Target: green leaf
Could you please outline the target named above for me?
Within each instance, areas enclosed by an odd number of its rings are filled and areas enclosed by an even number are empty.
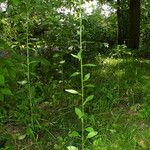
[[[72,77],[76,76],[80,74],[80,72],[75,72],[70,76]]]
[[[81,51],[79,51],[77,55],[79,59],[80,61],[81,59]]]
[[[24,85],[28,82],[25,80],[21,81],[18,81],[18,82],[20,85]]]
[[[65,63],[65,60],[63,60],[58,63],[63,64]]]
[[[98,132],[96,131],[92,131],[87,135],[87,139],[92,138],[98,134]]]
[[[96,67],[96,65],[94,64],[85,64],[82,66],[89,67]]]
[[[38,61],[30,61],[29,65],[30,64],[37,64],[41,61],[36,60]]]
[[[25,139],[26,135],[25,133],[24,135],[20,135],[18,136],[18,140],[22,140]]]
[[[1,90],[0,88],[0,92],[5,95],[13,95],[10,89],[8,88],[2,88]]]
[[[3,75],[0,75],[0,85],[4,85],[5,83],[5,79]]]
[[[75,112],[76,114],[79,118],[80,120],[84,115],[84,114],[79,108],[75,108]]]
[[[83,104],[84,105],[88,102],[92,100],[94,97],[94,95],[89,95],[91,96],[88,96]]]
[[[57,53],[53,55],[53,58],[58,58],[60,55]]]
[[[79,57],[77,55],[71,54],[71,56],[77,59],[79,59]]]
[[[19,0],[12,0],[13,4],[18,5],[19,4]]]
[[[65,91],[72,94],[79,94],[78,91],[71,89],[66,89]]]
[[[91,132],[95,130],[91,127],[89,127],[85,129],[86,131]]]
[[[84,81],[87,81],[90,77],[90,73],[86,74],[84,77]]]
[[[71,54],[71,56],[79,60],[81,60],[81,53],[80,51],[77,55]]]
[[[78,148],[74,146],[68,146],[67,149],[70,150],[78,150]]]
[[[80,135],[77,131],[74,131],[68,135],[71,137],[80,137]]]
[[[92,84],[89,84],[85,85],[85,87],[93,88],[96,87]]]

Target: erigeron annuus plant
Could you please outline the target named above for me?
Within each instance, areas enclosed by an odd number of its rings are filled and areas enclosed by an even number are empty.
[[[32,8],[30,6],[30,0],[28,0],[26,3],[26,54],[27,52],[26,58],[27,74],[26,72],[27,78],[27,89],[28,91],[27,98],[29,101],[30,116],[30,120],[29,127],[27,131],[27,135],[28,134],[32,137],[36,144],[37,145],[37,149],[39,150],[41,149],[40,146],[38,142],[38,137],[37,139],[34,131],[34,123],[37,122],[36,118],[34,118],[34,103],[33,101],[34,97],[32,95],[31,77],[30,74],[31,73],[30,68],[31,61],[30,60],[30,54],[29,39],[29,23],[30,19],[29,21],[30,12]]]
[[[27,1],[26,6],[26,10],[27,8],[26,12],[27,10],[26,17],[26,49],[27,53],[26,51],[27,55],[27,59],[26,57],[27,65],[27,76],[28,90],[28,98],[30,106],[30,111],[31,109],[30,113],[31,115],[31,123],[33,126],[33,108],[32,110],[33,106],[32,108],[33,103],[32,105],[31,90],[31,83],[30,79],[31,81],[30,76],[30,59],[29,44],[29,13],[30,15],[29,9],[29,5]]]
[[[85,142],[86,140],[91,138],[97,135],[97,132],[91,127],[85,128],[85,108],[86,104],[92,100],[93,100],[94,96],[95,95],[91,95],[87,96],[85,94],[85,87],[86,87],[90,86],[86,83],[90,78],[90,73],[84,74],[84,67],[92,67],[96,65],[92,64],[83,64],[83,21],[82,23],[83,12],[82,8],[83,0],[80,0],[78,5],[79,7],[79,23],[80,21],[79,31],[76,32],[79,34],[79,40],[80,38],[79,45],[80,49],[77,55],[73,54],[71,54],[74,58],[78,59],[78,60],[80,64],[80,72],[76,72],[71,75],[71,77],[75,76],[80,75],[81,82],[81,91],[79,92],[73,89],[66,89],[66,92],[68,92],[72,94],[76,94],[80,96],[81,98],[81,109],[79,108],[75,108],[75,112],[78,117],[81,121],[82,127],[82,131],[81,135],[77,132],[76,131],[72,132],[71,136],[74,137],[81,137],[82,143],[81,142],[82,148],[82,150],[86,149],[85,148]],[[76,150],[79,149],[74,146],[67,146],[68,150]],[[85,136],[85,131],[89,132],[88,133],[87,136]]]

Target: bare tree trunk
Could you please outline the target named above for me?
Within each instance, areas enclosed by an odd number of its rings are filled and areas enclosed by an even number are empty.
[[[124,38],[123,35],[124,37],[123,32],[123,25],[121,13],[121,9],[120,6],[121,8],[120,4],[120,0],[117,0],[117,14],[118,28],[118,44],[121,45],[124,43]]]
[[[141,4],[140,0],[130,0],[130,22],[129,33],[129,37],[128,48],[134,49],[138,49],[139,47],[140,31],[140,4]]]

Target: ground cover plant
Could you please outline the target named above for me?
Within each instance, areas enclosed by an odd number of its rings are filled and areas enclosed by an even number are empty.
[[[53,1],[45,0],[8,0],[10,1],[0,0],[0,87],[0,149],[3,150],[143,150],[150,150],[150,104],[149,100],[150,96],[149,91],[150,86],[149,33],[149,9],[150,4],[148,0],[126,0],[108,1],[98,0],[92,1],[76,0]]]

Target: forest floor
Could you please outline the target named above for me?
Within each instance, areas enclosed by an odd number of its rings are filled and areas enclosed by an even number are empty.
[[[143,109],[143,103],[147,100],[149,95],[148,91],[150,87],[150,61],[148,60],[128,58],[128,59],[100,58],[100,56],[97,60],[97,67],[92,70],[92,77],[91,81],[95,86],[94,90],[91,90],[95,96],[93,101],[87,109],[88,116],[86,119],[86,127],[92,126],[98,134],[94,139],[86,142],[87,150],[150,150],[150,124],[149,117]],[[81,127],[80,122],[74,112],[74,105],[70,106],[65,106],[63,107],[62,103],[51,106],[49,102],[48,102],[41,106],[44,111],[43,117],[37,124],[37,129],[36,136],[34,136],[32,141],[28,133],[32,134],[32,131],[26,128],[23,124],[10,119],[7,123],[0,126],[0,141],[7,141],[4,143],[1,142],[0,149],[3,150],[32,150],[36,149],[47,150],[66,150],[68,145],[73,145],[80,148],[81,140],[77,138],[74,139],[68,135],[73,131],[81,132]]]

